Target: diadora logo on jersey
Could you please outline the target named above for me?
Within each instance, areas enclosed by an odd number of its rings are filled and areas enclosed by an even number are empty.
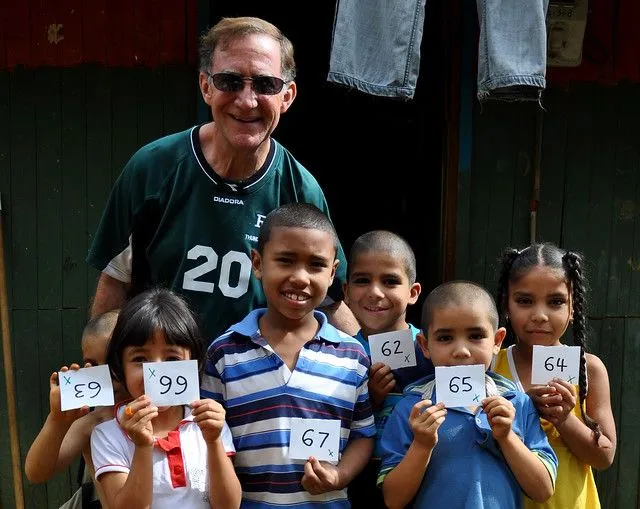
[[[225,182],[225,183],[232,191],[237,192],[238,190],[238,185],[236,184]]]
[[[214,196],[214,202],[233,205],[244,205],[244,201],[242,199],[234,198],[228,198],[224,197]]]

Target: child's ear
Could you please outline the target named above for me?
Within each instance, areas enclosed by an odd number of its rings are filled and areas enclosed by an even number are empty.
[[[494,351],[494,355],[498,353],[505,338],[507,333],[506,329],[503,327],[501,327],[496,330],[494,340],[494,345],[493,349]]]
[[[421,287],[420,283],[416,282],[410,287],[410,297],[407,303],[411,305],[415,304],[421,292]]]
[[[348,290],[348,282],[344,282],[342,286],[343,294],[343,302],[348,305],[349,305]]]
[[[336,258],[334,261],[332,268],[331,275],[331,283],[332,283],[336,273],[336,270],[340,262],[340,260]]]
[[[256,249],[252,249],[251,252],[252,269],[256,279],[261,280],[262,276],[262,263],[261,256]]]
[[[425,358],[430,359],[430,353],[428,347],[428,343],[427,338],[424,334],[422,330],[416,335],[416,339],[418,342],[422,352],[425,357]]]

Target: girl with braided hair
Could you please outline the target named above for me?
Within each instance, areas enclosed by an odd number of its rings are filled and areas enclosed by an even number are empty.
[[[616,433],[610,398],[610,386],[606,367],[598,357],[586,352],[587,321],[586,300],[586,282],[583,259],[579,254],[561,249],[550,243],[532,245],[522,250],[510,249],[503,253],[497,293],[497,303],[502,322],[515,344],[500,351],[494,360],[493,371],[511,379],[532,398],[540,415],[541,423],[558,458],[559,465],[554,495],[544,503],[537,503],[525,497],[523,507],[528,508],[569,509],[600,508],[592,467],[603,470],[611,465],[615,456]],[[572,323],[573,344],[581,347],[580,377],[577,387],[558,378],[545,385],[531,385],[533,345],[558,346],[570,323]]]

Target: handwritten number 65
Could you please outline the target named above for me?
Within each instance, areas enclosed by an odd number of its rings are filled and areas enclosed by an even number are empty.
[[[173,380],[168,376],[164,375],[160,377],[159,382],[163,387],[166,387],[166,390],[160,392],[160,394],[166,394],[171,388],[173,384]],[[185,392],[187,388],[188,384],[186,378],[181,375],[177,376],[175,381],[177,385],[182,387],[182,390],[174,392],[175,395],[179,395]]]
[[[450,379],[449,388],[452,393],[458,393],[461,388],[459,384],[454,381],[459,380],[463,384],[462,392],[468,392],[472,390],[472,385],[466,381],[470,379],[470,376],[462,377],[455,376]]]

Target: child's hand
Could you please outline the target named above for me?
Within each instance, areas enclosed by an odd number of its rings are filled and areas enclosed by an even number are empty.
[[[414,441],[426,448],[432,450],[438,442],[438,430],[445,419],[447,411],[443,404],[439,403],[434,406],[430,400],[421,400],[413,406],[409,419],[409,424],[414,436]]]
[[[55,421],[69,425],[79,418],[85,415],[89,412],[89,408],[87,405],[80,408],[64,411],[61,410],[61,397],[58,376],[58,372],[53,372],[50,378],[50,412],[51,418]],[[79,365],[75,363],[70,366],[71,367],[62,366],[59,371],[66,372],[70,369],[74,371],[81,369]],[[89,367],[92,365],[88,364],[84,367]]]
[[[370,372],[368,386],[370,397],[374,406],[379,406],[384,400],[388,394],[392,391],[395,386],[395,380],[391,368],[387,365],[378,361],[370,367]]]
[[[322,462],[311,456],[305,464],[304,470],[304,474],[301,481],[303,488],[312,495],[317,495],[339,489],[339,475],[338,468],[335,466],[323,461]]]
[[[150,398],[143,394],[128,404],[123,413],[120,423],[123,429],[135,444],[137,446],[143,447],[148,446],[153,446],[154,440],[152,421],[158,414],[158,407],[152,406]]]
[[[515,409],[509,401],[500,396],[492,396],[482,400],[483,411],[486,413],[494,438],[498,440],[508,436],[512,429],[512,425],[515,414]]]
[[[204,439],[207,444],[211,444],[217,440],[220,436],[224,425],[226,412],[220,403],[210,399],[202,399],[191,404],[194,420],[199,427],[202,433]]]
[[[557,426],[563,423],[576,405],[576,393],[573,385],[555,377],[548,385],[539,385],[531,387],[528,393],[538,410],[540,416],[553,424]]]

